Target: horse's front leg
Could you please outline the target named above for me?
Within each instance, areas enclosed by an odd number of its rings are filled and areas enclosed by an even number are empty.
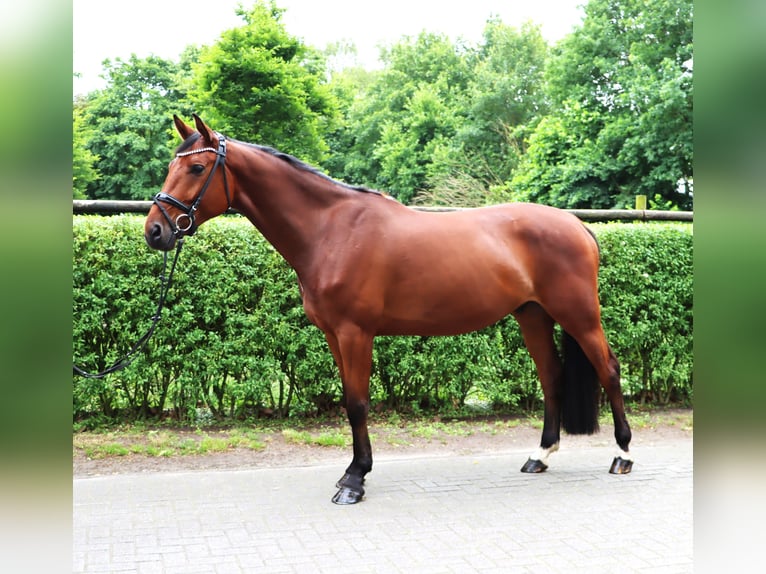
[[[367,425],[367,417],[369,409],[369,379],[371,370],[373,337],[356,327],[347,327],[334,334],[327,334],[326,337],[340,370],[343,388],[344,402],[352,432],[353,444],[353,459],[343,475],[336,484],[339,490],[331,500],[337,504],[354,504],[362,500],[365,493],[363,486],[365,475],[372,470],[372,452]]]

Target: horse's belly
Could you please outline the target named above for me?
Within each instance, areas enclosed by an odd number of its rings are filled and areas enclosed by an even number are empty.
[[[378,335],[412,335],[427,336],[458,335],[476,331],[493,324],[507,315],[508,313],[496,315],[464,317],[459,319],[451,318],[447,321],[427,317],[417,318],[389,319],[380,326],[376,333]]]
[[[379,323],[378,334],[383,335],[453,335],[466,333],[482,329],[502,319],[524,302],[519,299],[499,294],[491,296],[486,293],[475,293],[457,293],[450,297],[404,297],[400,300],[387,305]]]
[[[461,334],[481,329],[502,319],[533,296],[531,281],[519,266],[507,261],[492,260],[485,253],[483,257],[441,257],[409,267],[411,273],[401,274],[384,289],[384,302],[379,334],[444,335]]]

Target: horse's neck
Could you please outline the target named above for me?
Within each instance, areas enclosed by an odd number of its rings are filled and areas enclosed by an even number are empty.
[[[249,152],[254,154],[246,165],[237,168],[237,189],[233,206],[249,219],[290,264],[300,273],[323,231],[327,210],[352,197],[351,193],[330,181],[309,172],[293,167],[283,160],[261,152]]]

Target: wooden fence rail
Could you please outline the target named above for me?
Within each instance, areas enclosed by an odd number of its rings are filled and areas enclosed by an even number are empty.
[[[630,210],[625,209],[619,210],[576,209],[568,211],[584,221],[598,222],[599,221],[693,221],[693,212],[689,211]],[[73,200],[73,214],[83,214],[110,215],[126,213],[134,213],[147,214],[152,204],[151,201],[82,200]],[[466,208],[413,206],[415,210],[436,212],[461,210]],[[234,209],[228,213],[237,213]]]

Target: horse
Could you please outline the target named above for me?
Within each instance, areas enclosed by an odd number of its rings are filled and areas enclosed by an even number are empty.
[[[628,474],[634,463],[629,451],[631,436],[620,385],[620,365],[604,335],[598,292],[599,246],[593,233],[574,215],[553,207],[522,202],[447,212],[415,211],[379,191],[342,183],[292,156],[268,147],[230,139],[210,128],[195,114],[193,128],[174,115],[174,124],[182,140],[169,167],[161,192],[156,195],[145,222],[145,240],[151,248],[169,252],[183,237],[193,235],[202,223],[233,208],[248,219],[295,270],[304,309],[309,320],[323,332],[342,381],[343,402],[353,438],[353,459],[336,485],[335,504],[354,504],[365,498],[364,477],[372,470],[373,456],[367,425],[373,341],[377,335],[457,335],[479,330],[511,315],[518,321],[525,344],[536,366],[544,398],[543,430],[540,443],[521,468],[522,473],[539,473],[548,469],[549,456],[559,448],[561,427],[569,434],[592,434],[598,430],[599,397],[602,386],[611,405],[617,449],[609,473]],[[563,339],[561,356],[553,332],[557,322]]]

